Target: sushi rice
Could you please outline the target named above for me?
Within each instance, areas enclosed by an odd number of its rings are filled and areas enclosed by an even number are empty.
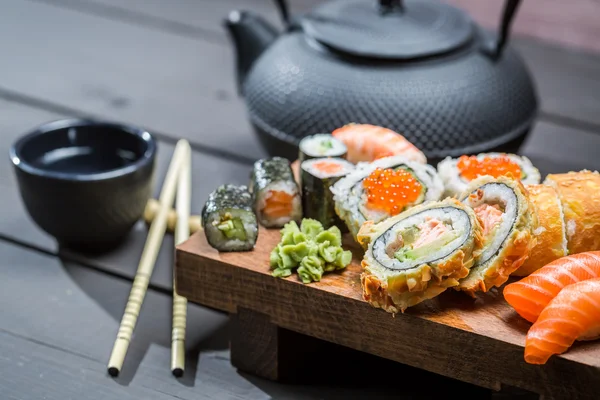
[[[444,189],[443,184],[433,166],[409,160],[403,156],[392,156],[378,159],[370,163],[364,162],[357,163],[355,170],[337,182],[331,187],[334,197],[336,213],[346,224],[353,237],[355,238],[362,224],[367,221],[379,222],[391,216],[384,211],[370,209],[366,206],[367,200],[367,195],[362,184],[364,179],[370,175],[378,168],[386,169],[390,168],[394,169],[405,168],[422,184],[423,191],[419,199],[408,207],[429,201],[440,200]]]
[[[467,187],[470,181],[462,177],[457,165],[460,158],[454,158],[448,157],[438,163],[437,170],[438,174],[442,180],[445,188],[444,196],[456,197],[462,193]],[[504,156],[519,166],[522,172],[521,180],[525,185],[530,184],[539,184],[541,179],[540,172],[531,162],[527,157],[513,154],[493,152],[491,153],[481,153],[475,157],[482,162],[486,157],[493,158]]]
[[[419,205],[377,224],[366,222],[358,233],[358,240],[367,247],[363,261],[364,272],[361,277],[364,298],[376,307],[382,308],[389,312],[395,313],[438,295],[448,288],[457,286],[460,279],[467,276],[481,245],[482,236],[481,227],[473,210],[455,199],[449,198],[442,201],[437,201]]]
[[[343,142],[329,134],[323,133],[305,137],[299,142],[299,162],[301,163],[306,160],[313,158],[333,157],[338,158],[346,158],[347,152],[347,147]]]

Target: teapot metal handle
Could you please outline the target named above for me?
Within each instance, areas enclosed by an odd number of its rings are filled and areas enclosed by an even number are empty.
[[[287,0],[275,0],[276,4],[281,17],[286,27],[290,26],[290,22],[289,7],[286,1]]]
[[[508,41],[511,24],[514,18],[514,16],[520,4],[521,0],[506,0],[504,4],[504,8],[500,24],[497,40],[492,46],[484,49],[487,54],[496,60],[501,56]]]

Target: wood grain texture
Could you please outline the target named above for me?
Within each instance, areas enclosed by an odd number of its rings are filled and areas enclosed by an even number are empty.
[[[352,249],[355,257],[352,264],[344,272],[325,275],[322,281],[307,285],[302,284],[295,275],[285,279],[271,277],[268,266],[269,253],[279,240],[279,231],[261,229],[255,250],[251,252],[219,253],[208,245],[203,234],[198,232],[176,249],[176,275],[178,291],[190,301],[234,313],[241,307],[268,315],[272,323],[277,326],[484,387],[499,390],[503,384],[537,392],[549,398],[588,398],[600,389],[600,341],[575,346],[563,356],[555,357],[543,367],[526,364],[523,359],[523,349],[528,323],[518,317],[503,299],[499,291],[494,290],[474,301],[463,294],[451,291],[410,309],[404,314],[393,316],[371,306],[362,299],[359,279],[361,252],[347,237],[345,244]]]
[[[571,0],[567,2],[560,0],[526,0],[521,3],[513,24],[513,31],[515,35],[524,35],[549,42],[561,44],[568,47],[574,47],[594,51],[600,51],[600,43],[597,39],[600,34],[600,2],[593,0]],[[504,1],[456,0],[444,0],[468,11],[476,21],[488,28],[494,28],[498,26]]]
[[[538,122],[521,152],[530,157],[543,174],[588,168],[600,170],[600,162],[596,150],[600,145],[600,137],[594,133],[543,122]],[[29,218],[20,199],[10,162],[2,162],[0,166],[0,199],[3,205],[0,209],[0,235],[54,253],[59,251],[53,239],[40,230]],[[199,213],[209,193],[220,184],[225,183],[244,184],[248,182],[249,168],[213,157],[193,152],[192,157],[192,199],[191,212],[195,214]],[[63,256],[132,280],[149,229],[141,220],[121,246],[108,253],[100,255],[89,255],[61,250]],[[0,120],[0,154],[7,154],[9,146],[19,135],[39,124],[66,116],[24,106],[18,103],[0,100],[0,107],[3,111]],[[151,287],[170,292],[172,288],[173,235],[166,235],[150,283]],[[163,181],[173,149],[171,144],[160,141],[157,156],[157,182]],[[160,188],[156,187],[153,195],[157,198]]]
[[[238,98],[235,87],[233,49],[221,25],[222,18],[232,9],[250,9],[277,23],[279,19],[271,0],[199,1],[183,0],[163,1],[159,0],[122,2],[111,0],[92,0],[95,5],[117,7],[116,11],[107,14],[86,6],[91,0],[45,0],[41,3],[24,0],[7,0],[9,5],[0,16],[0,46],[5,49],[5,57],[13,62],[0,66],[0,87],[97,115],[143,124],[152,130],[164,131],[175,137],[184,137],[193,142],[228,149],[237,153],[257,157],[265,153],[254,138],[247,120],[243,99]],[[600,125],[600,101],[596,95],[600,89],[600,56],[515,37],[511,42],[520,52],[531,71],[539,91],[542,111]],[[207,27],[212,31],[210,40],[201,36],[183,37],[155,24],[138,24],[134,21],[117,19],[121,8],[140,15],[165,19],[188,26],[192,29]],[[38,59],[46,59],[44,79],[37,81],[29,78],[36,75]],[[301,12],[310,8],[312,2],[293,2],[292,8]],[[12,46],[11,38],[18,34],[20,46]],[[222,39],[216,41],[212,39],[218,33]],[[19,15],[28,15],[27,19],[19,20]],[[112,46],[116,39],[121,44],[117,47]]]
[[[233,72],[234,67],[232,50],[225,46],[173,35],[47,4],[18,0],[5,0],[0,18],[0,48],[4,50],[3,57],[12,61],[0,64],[0,87],[71,107],[85,113],[142,125],[152,131],[169,132],[176,138],[184,138],[213,149],[224,149],[253,158],[264,155],[247,122],[243,103],[237,96]],[[19,37],[19,46],[14,45],[14,37]],[[44,60],[42,74],[40,61]]]
[[[305,365],[305,370],[315,370],[316,360],[321,360],[320,379],[313,377],[285,385],[238,372],[231,366],[228,345],[231,328],[226,315],[189,303],[186,342],[186,374],[178,380],[170,373],[171,296],[149,290],[146,297],[121,375],[115,379],[106,374],[106,364],[131,283],[77,265],[0,242],[0,348],[0,398],[24,400],[104,399],[168,399],[191,400],[218,399],[247,400],[364,399],[395,399],[428,400],[430,392],[440,396],[448,390],[464,393],[473,398],[486,398],[486,392],[472,386],[353,351],[333,351],[334,358],[324,363],[321,355],[325,346],[318,341],[303,342],[294,334],[284,338],[290,349],[299,346],[301,352],[312,356]],[[368,382],[359,384],[360,370],[348,370],[346,365],[360,365],[362,362],[388,372],[386,382]],[[400,394],[393,378],[398,376],[437,382],[440,388],[424,394],[420,388],[405,388]]]
[[[268,379],[275,380],[281,379],[278,350],[283,346],[279,343],[278,326],[272,323],[269,316],[261,313],[246,309],[240,307],[232,318],[231,355],[231,361],[233,365],[242,370]]]

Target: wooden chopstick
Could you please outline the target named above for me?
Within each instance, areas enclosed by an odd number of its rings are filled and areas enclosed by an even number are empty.
[[[175,267],[173,267],[173,304],[172,327],[171,354],[171,370],[174,376],[179,377],[183,375],[185,366],[185,340],[187,309],[187,299],[177,294],[176,288]],[[188,222],[190,218],[191,198],[191,155],[188,153],[180,171],[178,182],[176,201],[176,205],[177,221],[175,225],[175,244],[177,245],[188,239],[190,235],[190,225]]]
[[[131,290],[108,364],[108,373],[113,376],[117,376],[121,370],[128,348],[147,289],[154,267],[159,250],[166,231],[168,213],[174,202],[179,173],[181,168],[191,151],[189,143],[185,140],[178,140],[159,197],[159,209],[156,216],[151,224]]]

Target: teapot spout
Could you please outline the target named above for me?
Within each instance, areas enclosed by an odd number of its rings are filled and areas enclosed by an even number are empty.
[[[235,47],[236,53],[236,68],[238,93],[243,95],[243,83],[250,68],[254,62],[267,47],[276,39],[279,34],[274,26],[261,17],[250,12],[246,11],[232,11],[226,19],[224,24]]]

